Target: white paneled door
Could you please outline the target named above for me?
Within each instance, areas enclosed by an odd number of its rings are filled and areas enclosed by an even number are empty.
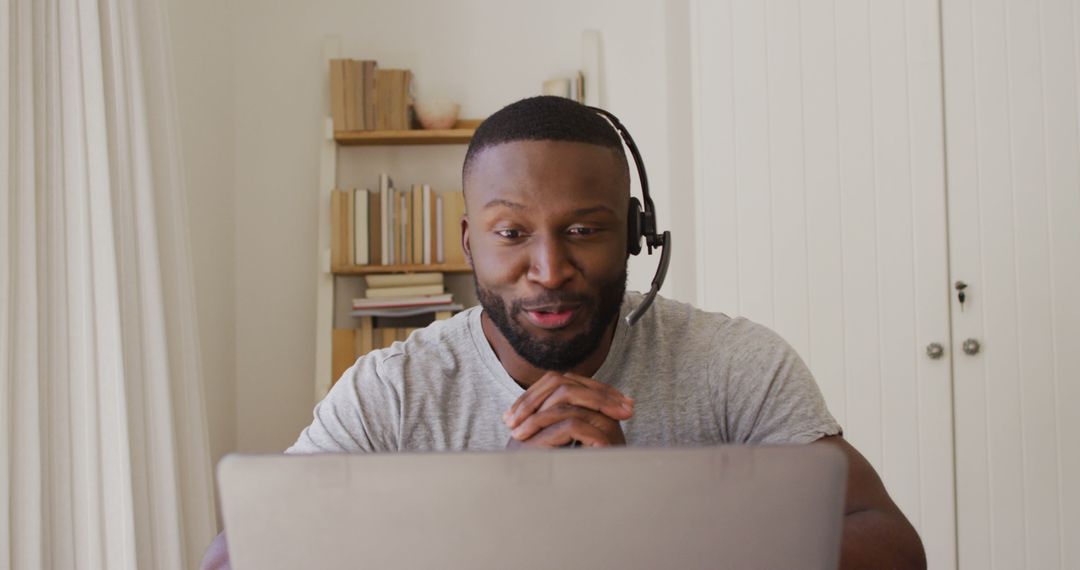
[[[1080,4],[1074,0],[942,0],[952,280],[966,283],[964,304],[952,290],[959,560],[962,569],[1080,568],[1080,235],[1080,153],[1078,104]]]
[[[811,367],[846,436],[881,473],[889,492],[920,531],[933,568],[954,567],[956,558],[950,369],[950,352],[934,360],[925,348],[934,342],[949,347],[949,300],[939,6],[936,0],[702,0],[692,4],[691,36],[693,61],[700,302],[706,308],[749,317],[770,326],[791,342]]]

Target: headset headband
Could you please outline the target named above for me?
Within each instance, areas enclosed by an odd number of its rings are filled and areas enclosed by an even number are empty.
[[[641,232],[651,255],[653,247],[662,247],[662,238],[657,233],[657,227],[655,213],[655,206],[649,191],[649,184],[642,157],[631,135],[616,116],[607,110],[596,107],[587,107],[604,117],[611,123],[629,149],[635,164],[638,174],[643,197],[644,220]]]
[[[643,197],[643,205],[641,233],[645,240],[650,255],[654,247],[661,248],[661,258],[652,282],[650,290],[639,305],[626,316],[626,323],[632,327],[652,304],[665,278],[670,262],[671,236],[669,230],[658,235],[655,213],[655,207],[649,192],[648,180],[640,153],[628,130],[624,127],[615,115],[604,109],[589,106],[588,108],[606,118],[618,132],[630,151],[637,169]]]

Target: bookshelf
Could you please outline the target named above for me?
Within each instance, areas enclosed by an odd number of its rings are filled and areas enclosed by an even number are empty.
[[[397,265],[352,265],[332,268],[332,272],[336,275],[358,275],[400,273],[427,272],[458,273],[471,273],[471,268],[466,264],[401,264]]]
[[[441,145],[464,145],[470,141],[481,120],[459,120],[452,129],[432,130],[387,130],[347,131],[335,130],[327,107],[323,124],[320,152],[317,295],[315,368],[314,391],[315,401],[322,399],[335,381],[335,372],[355,359],[344,347],[355,346],[355,353],[361,352],[361,343],[377,337],[380,329],[373,329],[372,317],[350,317],[351,299],[363,291],[362,276],[376,274],[438,272],[444,273],[447,291],[453,294],[455,301],[468,306],[475,302],[471,278],[463,278],[471,273],[471,268],[464,264],[331,265],[331,193],[340,186],[348,187],[354,183],[358,163],[371,169],[402,168],[411,164],[450,166],[452,159],[443,150],[434,153],[420,150]],[[340,57],[340,38],[330,36],[323,43],[323,69],[329,68],[329,61]],[[350,147],[368,147],[361,156],[343,149]],[[414,318],[412,323],[392,326],[411,327],[425,326]],[[448,318],[451,313],[442,312],[432,315],[437,319]]]
[[[337,144],[342,146],[399,145],[463,144],[468,144],[481,120],[459,120],[452,129],[390,131],[384,130],[358,131],[334,131],[334,138]]]

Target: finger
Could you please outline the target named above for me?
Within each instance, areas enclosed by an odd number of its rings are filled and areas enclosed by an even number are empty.
[[[575,418],[567,418],[539,432],[531,438],[522,443],[527,447],[561,447],[570,443],[575,440],[588,447],[607,447],[615,443],[607,434],[585,421]]]
[[[627,401],[632,404],[635,399],[621,392],[612,386],[592,378],[574,373],[566,373],[565,376],[578,381],[585,386],[608,392],[614,396]]]
[[[537,433],[551,426],[568,419],[575,419],[583,421],[599,429],[604,433],[613,434],[620,429],[617,421],[599,412],[575,406],[564,404],[535,413],[526,418],[521,424],[511,431],[511,438],[524,441],[532,437]]]
[[[522,394],[504,417],[504,421],[511,429],[520,424],[521,420],[535,412],[550,395],[563,384],[580,384],[577,380],[571,379],[557,372],[548,372]]]
[[[633,416],[633,405],[619,395],[617,391],[596,389],[577,384],[563,384],[555,389],[541,405],[538,411],[543,411],[553,407],[567,404],[599,412],[615,420],[626,420]]]
[[[552,371],[548,371],[535,382],[520,396],[519,396],[510,409],[510,413],[514,414],[521,408],[528,405],[532,402],[541,402],[555,389],[560,385],[568,381],[577,382],[576,380],[571,380],[563,374]]]
[[[503,414],[504,423],[513,430],[522,420],[543,407],[553,394],[564,386],[582,385],[594,389],[606,397],[610,401],[605,405],[594,399],[572,401],[571,403],[604,412],[614,418],[624,420],[630,417],[634,400],[609,385],[588,377],[573,373],[548,372],[517,399],[508,411]]]

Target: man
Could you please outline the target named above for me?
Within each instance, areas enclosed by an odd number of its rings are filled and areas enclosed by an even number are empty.
[[[481,305],[414,333],[406,342],[362,356],[315,409],[315,418],[288,453],[496,449],[506,447],[757,444],[818,442],[843,449],[850,463],[842,553],[843,567],[925,567],[925,558],[918,535],[889,497],[872,466],[842,438],[809,371],[790,346],[765,327],[660,298],[637,324],[629,328],[622,319],[643,297],[625,291],[628,251],[629,169],[620,138],[607,121],[580,104],[556,97],[535,97],[512,104],[488,118],[476,132],[465,158],[463,177],[467,214],[462,223],[462,239]],[[204,566],[215,567],[226,559],[223,536],[217,537]]]

